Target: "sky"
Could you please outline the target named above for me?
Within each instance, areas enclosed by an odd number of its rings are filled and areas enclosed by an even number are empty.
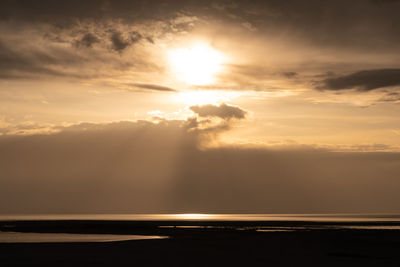
[[[400,0],[317,1],[239,0],[220,1],[136,0],[51,1],[3,0],[0,4],[0,213],[339,213],[348,212],[377,213],[400,213],[400,197],[396,191],[400,184],[400,64]]]

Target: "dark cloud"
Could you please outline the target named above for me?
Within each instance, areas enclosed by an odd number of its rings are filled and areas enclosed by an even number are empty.
[[[135,83],[131,85],[139,88],[152,90],[161,91],[173,92],[177,92],[178,91],[174,89],[169,87],[153,84],[147,84]]]
[[[88,19],[98,21],[110,19],[117,19],[126,22],[134,21],[139,22],[144,19],[149,18],[165,18],[165,16],[175,12],[186,5],[190,6],[185,1],[169,0],[138,0],[134,1],[126,0],[88,0],[84,1],[76,0],[63,0],[56,2],[49,0],[39,0],[34,2],[27,0],[5,0],[0,2],[0,20],[16,20],[30,22],[50,23],[63,27]],[[190,5],[196,5],[194,1]],[[198,1],[201,2],[210,2],[208,1]]]
[[[111,34],[111,35],[110,39],[112,43],[112,48],[117,51],[121,52],[126,48],[131,45],[138,42],[143,38],[141,34],[137,32],[131,32],[125,35],[127,35],[128,36],[124,36],[121,32],[116,31]]]
[[[377,69],[375,70],[368,70],[360,71],[347,75],[337,77],[333,78],[328,78],[318,83],[317,89],[324,90],[337,90],[356,89],[360,91],[369,91],[386,87],[395,86],[400,86],[400,69]]]
[[[146,39],[149,43],[154,44],[154,39],[153,38],[148,36],[147,38],[146,36]]]
[[[282,75],[287,78],[293,78],[297,76],[298,74],[295,72],[283,72]]]
[[[217,1],[207,0],[188,1],[176,0],[139,0],[135,1],[123,0],[108,1],[104,0],[97,1],[93,0],[82,1],[74,0],[63,1],[39,0],[35,1],[21,0],[2,0],[0,6],[0,19],[50,23],[62,26],[88,19],[97,21],[115,19],[125,22],[139,22],[145,19],[165,19],[169,18],[178,12],[186,12],[198,16],[217,17],[228,22],[233,22],[237,19],[240,24],[253,25],[259,30],[258,34],[263,33],[267,35],[275,33],[282,37],[293,34],[302,36],[313,43],[323,46],[341,46],[345,47],[354,46],[375,50],[387,46],[394,48],[400,38],[398,10],[400,6],[400,1],[379,1],[357,0],[352,1],[338,0],[323,1],[313,0],[303,1],[289,0],[284,2],[276,0],[263,1],[259,0],[242,1],[236,0],[221,0]]]
[[[207,104],[209,105],[195,106],[191,106],[190,109],[201,117],[218,117],[224,119],[233,119],[231,118],[241,119],[245,118],[247,112],[243,110],[238,107],[228,105],[224,103],[223,104],[217,105]]]
[[[91,33],[86,33],[86,34],[82,36],[82,38],[77,40],[75,43],[76,46],[81,47],[79,46],[90,47],[88,48],[92,47],[93,44],[101,42],[100,41],[100,39],[98,37]]]
[[[284,150],[252,149],[240,146],[199,149],[198,144],[201,132],[190,130],[199,125],[195,119],[185,121],[161,121],[157,124],[146,121],[99,124],[86,123],[61,129],[59,133],[23,136],[0,136],[0,213],[78,213],[82,212],[97,213],[170,213],[193,212],[218,213],[291,213],[332,212],[400,212],[399,179],[400,153],[347,153],[322,151],[310,149]]]
[[[126,47],[130,45],[130,41],[126,39],[123,38],[121,33],[119,32],[115,32],[111,35],[110,40],[111,40],[113,49],[120,52],[121,51],[125,49]]]
[[[387,94],[380,99],[379,98],[379,102],[400,102],[400,93],[398,92],[388,92]]]

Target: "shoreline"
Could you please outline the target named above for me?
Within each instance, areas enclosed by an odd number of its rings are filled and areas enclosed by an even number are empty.
[[[0,230],[27,232],[54,233],[58,232],[87,234],[142,235],[156,235],[171,236],[167,239],[122,241],[98,243],[93,242],[71,243],[0,243],[0,262],[2,266],[125,266],[130,265],[149,266],[317,266],[400,266],[400,230],[348,229],[328,228],[332,223],[323,223],[326,228],[315,228],[320,223],[300,222],[248,222],[160,221],[137,221],[133,222],[117,221],[3,221],[0,225]],[[294,231],[256,231],[256,227],[305,227]],[[353,225],[347,222],[339,225]],[[372,223],[364,223],[365,227]]]

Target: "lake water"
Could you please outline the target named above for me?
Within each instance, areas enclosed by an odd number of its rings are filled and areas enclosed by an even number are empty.
[[[189,221],[193,220],[198,221],[294,221],[317,222],[400,222],[400,214],[196,214],[192,214],[69,214],[47,215],[0,215],[0,221],[21,220],[107,220],[138,221]]]
[[[59,215],[0,215],[0,221],[25,221],[27,220],[38,221],[44,220],[49,221],[68,220],[119,221],[159,221],[172,222],[172,225],[163,225],[161,222],[159,228],[195,229],[198,228],[225,228],[224,223],[218,224],[207,225],[208,221],[213,222],[224,221],[263,222],[277,222],[277,225],[263,226],[261,222],[259,226],[255,225],[251,226],[238,226],[234,227],[235,230],[242,231],[240,230],[263,232],[285,232],[311,230],[336,229],[367,230],[383,230],[400,231],[400,215],[394,214],[67,214]],[[13,232],[13,225],[6,223],[2,225],[5,232],[0,232],[0,243],[37,243],[60,242],[104,242],[132,240],[169,238],[164,236],[122,235],[98,234],[75,234],[53,233],[27,233]],[[187,221],[197,221],[204,222],[204,225],[181,225],[178,223]],[[279,225],[279,221],[294,222],[305,222],[304,224],[288,226],[283,224]],[[7,227],[11,231],[6,231]]]
[[[157,239],[162,239],[168,237],[156,236],[134,235],[121,235],[99,234],[75,234],[53,233],[32,233],[10,232],[0,232],[0,243],[52,243],[87,242],[106,242],[121,241],[134,240]]]

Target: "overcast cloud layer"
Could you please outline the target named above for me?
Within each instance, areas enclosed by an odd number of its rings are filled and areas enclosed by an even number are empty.
[[[303,149],[280,151],[234,147],[217,148],[204,150],[198,148],[199,143],[206,138],[207,132],[193,131],[193,125],[188,121],[165,121],[158,124],[144,122],[123,122],[108,124],[82,124],[67,128],[58,133],[47,135],[15,136],[0,136],[0,167],[2,174],[0,193],[0,212],[5,213],[119,213],[198,212],[215,213],[258,212],[265,213],[390,212],[395,213],[400,211],[398,190],[400,183],[398,176],[400,169],[400,153],[346,153],[330,152],[312,149]]]
[[[398,67],[400,34],[399,1],[300,1],[193,1],[105,1],[40,1],[6,0],[0,4],[0,70],[2,79],[37,79],[44,76],[66,77],[72,79],[115,79],[136,72],[163,73],[165,67],[158,57],[149,55],[173,36],[179,38],[189,33],[203,31],[213,23],[215,30],[207,30],[210,37],[234,38],[236,31],[254,47],[260,39],[266,46],[264,50],[260,47],[255,51],[276,65],[263,67],[262,62],[247,64],[232,62],[229,69],[230,74],[224,78],[236,82],[242,90],[272,90],[274,86],[264,81],[279,73],[288,79],[297,76],[297,82],[305,83],[315,80],[308,76],[332,72],[339,74],[358,73],[357,78],[370,68],[373,76],[375,69],[385,69]],[[374,87],[393,85],[393,78],[378,73],[374,77]],[[333,80],[323,80],[324,87],[334,89],[341,86],[342,77],[336,84]],[[141,77],[136,77],[136,82],[149,83]],[[219,28],[228,29],[224,33]]]

